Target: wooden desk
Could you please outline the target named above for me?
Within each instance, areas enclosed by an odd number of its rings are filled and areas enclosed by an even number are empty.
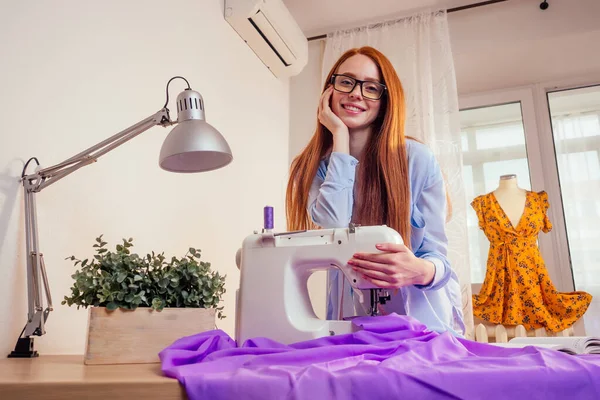
[[[23,399],[42,400],[75,399],[73,398],[112,400],[129,399],[187,399],[184,389],[177,380],[163,376],[159,364],[95,365],[83,365],[83,356],[42,356],[32,359],[0,359],[0,399],[4,400]]]

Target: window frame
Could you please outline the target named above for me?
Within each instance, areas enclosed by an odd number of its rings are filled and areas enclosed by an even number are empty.
[[[550,111],[549,98],[549,93],[583,88],[600,85],[600,70],[598,73],[566,79],[544,82],[533,85],[536,107],[536,115],[541,132],[547,132],[547,136],[540,143],[540,151],[543,156],[545,180],[551,206],[547,212],[553,224],[554,249],[554,258],[558,266],[567,266],[562,268],[555,267],[554,273],[560,277],[561,286],[557,286],[559,291],[572,291],[576,290],[572,268],[570,251],[568,243],[568,236],[560,186],[559,173],[555,149],[554,136]]]
[[[549,275],[559,290],[572,291],[574,287],[570,261],[566,264],[564,260],[570,260],[568,256],[568,246],[562,206],[562,201],[556,199],[556,191],[554,186],[558,187],[558,173],[554,151],[549,155],[548,149],[554,146],[552,135],[540,140],[539,100],[536,103],[536,87],[532,85],[523,87],[462,95],[459,95],[459,110],[493,106],[519,102],[521,106],[521,112],[525,137],[525,145],[530,174],[531,190],[536,191],[545,190],[548,194],[552,212],[550,217],[554,225],[553,233],[539,235],[539,244]],[[556,186],[548,183],[552,176],[556,176]],[[547,169],[555,169],[554,174],[548,173]],[[568,268],[559,268],[559,265],[568,265]],[[542,144],[543,140],[550,143]]]
[[[550,205],[548,215],[553,224],[552,233],[539,235],[539,246],[550,276],[559,291],[569,292],[575,290],[575,286],[562,199],[549,102],[549,93],[600,85],[600,70],[589,74],[585,74],[564,79],[549,80],[519,87],[482,92],[459,94],[459,110],[505,104],[520,101],[521,106],[532,191],[545,190],[548,194]]]

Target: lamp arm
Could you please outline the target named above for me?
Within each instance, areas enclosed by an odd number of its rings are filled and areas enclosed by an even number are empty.
[[[154,126],[160,125],[165,127],[176,124],[169,118],[169,109],[163,108],[163,109],[126,129],[85,150],[70,158],[56,165],[42,169],[32,174],[25,176],[23,179],[30,182],[31,189],[35,192],[38,192],[55,182],[70,174],[83,166],[96,162],[99,157],[109,152]]]
[[[17,342],[15,349],[8,357],[34,357],[38,355],[33,349],[33,335],[41,336],[45,334],[45,323],[49,314],[53,309],[52,301],[43,256],[39,251],[39,244],[36,205],[35,194],[82,167],[96,161],[100,157],[156,125],[169,126],[178,123],[170,120],[169,111],[166,107],[156,113],[99,143],[60,163],[50,167],[39,170],[31,174],[23,175],[21,180],[24,188],[27,272],[28,304],[28,317],[27,322]],[[44,308],[42,298],[44,290],[48,307]]]

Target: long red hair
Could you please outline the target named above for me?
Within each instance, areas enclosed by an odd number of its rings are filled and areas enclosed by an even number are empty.
[[[323,90],[327,88],[332,76],[343,62],[354,55],[361,54],[371,58],[379,68],[383,81],[387,88],[387,92],[381,100],[380,116],[376,119],[374,128],[363,152],[358,171],[359,176],[357,193],[360,201],[357,205],[355,221],[362,225],[377,225],[384,224],[396,230],[410,248],[410,197],[408,164],[404,133],[405,117],[405,103],[404,92],[399,78],[391,62],[379,51],[371,47],[362,47],[349,50],[340,57],[327,76]],[[286,194],[286,213],[288,229],[293,230],[314,229],[318,228],[311,220],[307,210],[309,190],[322,158],[330,152],[333,144],[332,135],[326,127],[317,122],[315,133],[306,147],[292,162]]]

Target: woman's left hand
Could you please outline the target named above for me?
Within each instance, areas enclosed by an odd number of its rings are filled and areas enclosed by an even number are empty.
[[[427,285],[431,283],[435,274],[435,267],[433,263],[427,260],[418,258],[403,244],[383,243],[376,246],[383,253],[356,253],[348,263],[359,273],[366,279],[379,287],[389,289],[396,289],[411,285]]]

